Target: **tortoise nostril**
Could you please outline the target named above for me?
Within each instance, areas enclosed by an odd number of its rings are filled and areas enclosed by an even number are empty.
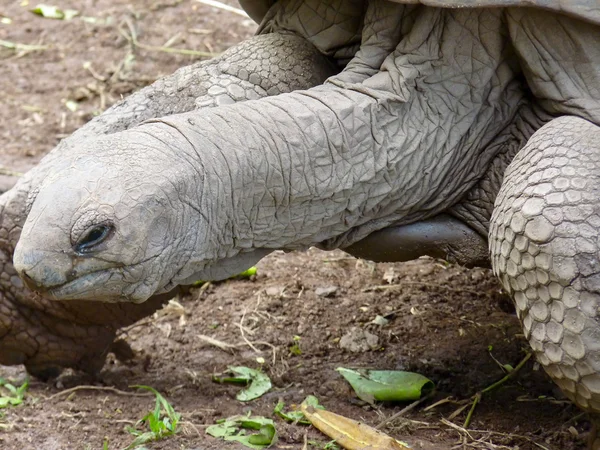
[[[21,277],[27,286],[32,289],[35,289],[36,285],[37,285],[32,277],[28,274],[26,270],[21,270],[20,273]]]
[[[33,277],[28,274],[26,270],[21,270],[20,273],[22,279],[29,288],[35,291],[40,291],[41,286],[39,284]]]
[[[24,279],[29,281],[33,281],[32,277],[24,270],[20,272],[22,273],[21,274]]]

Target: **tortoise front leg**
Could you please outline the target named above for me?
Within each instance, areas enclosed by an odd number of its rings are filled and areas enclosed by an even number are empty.
[[[600,414],[600,243],[598,239],[600,226],[600,127],[580,118],[565,116],[552,121],[536,132],[507,169],[492,218],[489,237],[493,270],[513,299],[526,336],[542,366],[568,397],[583,409],[594,414]],[[596,440],[594,448],[600,448],[600,440]]]

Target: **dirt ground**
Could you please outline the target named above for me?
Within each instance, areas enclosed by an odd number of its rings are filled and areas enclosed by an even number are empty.
[[[121,449],[134,439],[125,430],[153,408],[154,398],[137,396],[131,385],[149,385],[161,391],[183,417],[182,431],[175,436],[146,446],[151,449],[238,449],[239,444],[227,444],[205,435],[204,429],[217,419],[247,412],[272,417],[272,408],[280,397],[288,404],[301,402],[306,395],[314,393],[329,410],[376,425],[407,405],[369,405],[361,404],[334,369],[339,366],[417,371],[437,383],[437,396],[383,427],[385,431],[419,449],[583,449],[589,422],[560,393],[532,359],[502,387],[483,397],[468,431],[461,429],[468,409],[454,416],[463,401],[504,376],[501,364],[516,366],[528,350],[510,302],[486,269],[468,270],[428,258],[405,264],[374,264],[348,257],[343,253],[312,250],[306,253],[275,253],[258,264],[258,274],[253,280],[238,280],[197,288],[159,313],[125,330],[122,337],[135,349],[135,358],[126,364],[110,356],[98,380],[70,371],[48,384],[33,379],[24,405],[4,410],[0,418],[0,449]],[[189,0],[109,0],[59,1],[55,5],[80,11],[80,16],[66,22],[33,16],[25,2],[5,1],[0,7],[0,166],[17,172],[29,169],[62,138],[118,99],[187,63],[199,58],[149,47],[164,47],[216,53],[253,33],[254,24],[241,16]],[[239,388],[212,383],[211,375],[231,365],[262,366],[256,358],[264,358],[264,369],[276,386],[270,393],[246,405],[234,399]],[[276,449],[303,449],[306,435],[310,448],[324,448],[329,441],[315,430],[276,420],[279,437]],[[339,345],[343,336],[360,336],[365,330],[378,338],[372,349],[353,353]],[[0,376],[20,381],[25,376],[24,369],[0,367]],[[205,342],[204,335],[234,346],[225,351]],[[0,189],[9,187],[17,178],[0,176]],[[385,326],[371,323],[378,314],[390,320]],[[134,29],[140,46],[133,47],[127,38]],[[95,386],[96,390],[61,391],[78,386]],[[10,49],[4,41],[28,45]],[[451,400],[429,409],[432,404],[447,398]]]

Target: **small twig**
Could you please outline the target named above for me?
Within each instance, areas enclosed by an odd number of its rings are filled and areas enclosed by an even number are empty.
[[[206,335],[199,334],[197,337],[204,342],[208,344],[216,347],[224,351],[230,351],[234,349],[239,346],[221,341]]]
[[[571,423],[575,423],[576,422],[583,417],[587,416],[587,412],[582,412],[572,417],[561,425],[561,427],[565,427],[567,425]]]
[[[181,32],[178,32],[164,43],[162,47],[168,48],[170,47],[181,38]]]
[[[124,419],[111,419],[111,422],[118,423],[123,423],[129,425],[135,425],[136,421]]]
[[[448,403],[455,402],[455,399],[451,396],[450,396],[436,402],[431,405],[428,406],[421,411],[426,412],[431,410],[443,404]]]
[[[237,323],[241,336],[244,341],[254,352],[258,354],[262,354],[262,351],[256,348],[249,339],[246,338],[245,333],[245,328],[243,324],[244,322],[247,311],[245,307],[242,313],[242,316],[239,323]]]
[[[472,429],[468,430],[455,424],[444,418],[443,417],[440,421],[447,426],[452,428],[465,435],[469,437],[472,441],[476,442],[478,441],[470,433],[476,433],[493,435],[512,438],[521,439],[529,442],[539,448],[546,450],[550,450],[549,448],[538,443],[527,436],[510,433],[506,433],[488,430]]]
[[[89,71],[92,76],[97,80],[102,82],[106,82],[108,78],[101,75],[97,72],[94,69],[91,62],[87,61],[88,62],[84,62],[83,67],[85,70]]]
[[[469,425],[472,419],[473,414],[478,403],[480,402],[482,394],[480,391],[473,396],[471,406],[468,413],[463,425],[464,428],[468,428]]]
[[[400,417],[413,409],[420,404],[429,399],[434,395],[435,391],[433,390],[425,396],[420,399],[415,401],[396,413],[389,417],[385,419],[377,425],[376,424],[375,429],[380,429],[389,423]]]
[[[303,445],[302,450],[308,450],[308,433],[306,430],[303,437]]]
[[[473,401],[471,408],[464,423],[463,427],[466,428],[468,427],[472,418],[473,413],[477,404],[481,399],[482,395],[491,391],[503,384],[515,375],[525,364],[531,357],[533,353],[527,353],[525,357],[521,360],[515,368],[498,381],[487,387],[477,393],[472,397]]]
[[[237,14],[246,18],[249,18],[248,14],[244,10],[230,6],[215,0],[194,0],[199,3],[200,3],[220,9]]]
[[[277,352],[276,347],[272,344],[268,342],[264,341],[256,341],[252,342],[246,337],[245,333],[246,327],[244,327],[244,323],[248,308],[244,307],[241,318],[239,323],[236,323],[240,331],[241,336],[245,343],[247,345],[254,351],[258,354],[263,354],[262,350],[258,349],[255,345],[264,345],[270,347],[272,351],[272,362],[274,367],[276,362]],[[260,304],[261,300],[260,293],[258,299],[256,309]],[[256,310],[253,312],[256,313]]]
[[[185,429],[183,430],[186,431],[185,428],[188,427],[192,428],[196,433],[199,437],[203,436],[198,427],[190,421],[185,420],[181,422],[181,426]],[[201,427],[204,426],[208,426],[206,425],[201,425]]]
[[[489,392],[504,383],[515,375],[525,364],[531,357],[533,353],[527,353],[526,355],[518,364],[512,371],[507,374],[500,380],[487,387],[481,391],[481,395],[482,394]]]
[[[452,420],[463,412],[469,405],[469,403],[465,403],[454,411],[449,417],[448,415],[448,420]]]
[[[52,395],[45,400],[53,400],[59,397],[70,394],[74,392],[85,390],[102,391],[107,391],[119,395],[138,397],[148,397],[153,395],[150,393],[139,393],[131,392],[120,390],[116,388],[110,387],[104,387],[88,385],[82,385],[67,389]]]
[[[468,430],[455,424],[444,418],[442,418],[441,421],[444,424],[468,436],[471,440],[475,440],[471,434],[470,435],[470,431],[477,431],[475,430]]]

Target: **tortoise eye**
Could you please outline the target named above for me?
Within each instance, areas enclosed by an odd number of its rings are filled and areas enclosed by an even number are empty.
[[[85,233],[75,245],[75,251],[79,253],[89,253],[93,251],[98,245],[106,240],[113,228],[112,226],[108,225],[99,225],[95,226]]]

